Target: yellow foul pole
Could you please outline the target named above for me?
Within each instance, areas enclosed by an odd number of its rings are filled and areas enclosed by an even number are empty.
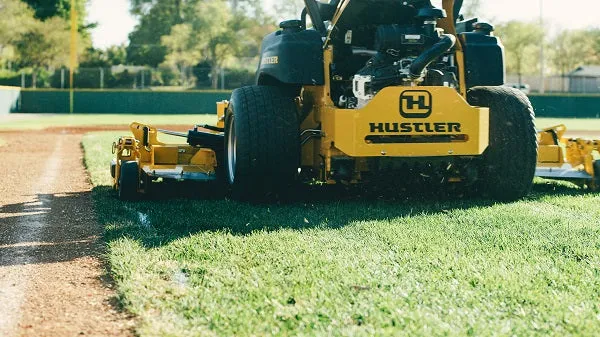
[[[74,107],[74,92],[73,88],[74,84],[74,70],[77,64],[77,17],[77,13],[75,5],[75,0],[71,0],[70,3],[71,34],[70,41],[70,60],[69,64],[70,76],[70,113],[73,113]]]

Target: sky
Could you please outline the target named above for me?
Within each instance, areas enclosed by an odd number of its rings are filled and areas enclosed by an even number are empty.
[[[551,31],[555,31],[559,29],[574,29],[590,27],[600,27],[597,13],[600,13],[600,1],[595,0],[482,0],[482,6],[479,17],[493,23],[497,23],[512,20],[539,20],[540,14],[540,2],[543,2],[544,21]],[[91,0],[88,9],[88,22],[98,22],[98,27],[91,32],[94,46],[98,48],[105,48],[112,45],[126,44],[128,40],[128,35],[133,29],[137,23],[136,19],[129,14],[129,0]],[[274,0],[263,0],[265,7],[269,7]]]

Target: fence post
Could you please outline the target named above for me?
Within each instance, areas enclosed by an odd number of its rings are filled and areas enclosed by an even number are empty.
[[[222,68],[220,69],[221,77],[221,90],[225,90],[225,72],[224,68]]]
[[[100,89],[104,89],[104,68],[101,67],[100,70]]]
[[[65,81],[65,69],[63,68],[61,68],[61,89],[64,89]]]
[[[25,73],[23,72],[21,72],[21,87],[24,88],[25,88]]]
[[[141,71],[141,89],[144,89],[145,85],[145,71],[143,68]]]

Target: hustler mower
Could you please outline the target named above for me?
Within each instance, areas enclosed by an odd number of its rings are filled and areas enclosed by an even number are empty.
[[[533,109],[527,97],[518,90],[502,86],[505,82],[504,49],[491,24],[460,16],[462,0],[443,0],[443,8],[435,8],[429,0],[333,0],[328,3],[306,0],[300,19],[281,22],[279,30],[264,37],[255,85],[233,90],[230,100],[217,103],[217,123],[213,126],[197,126],[184,135],[136,123],[131,124],[132,136],[122,137],[113,145],[116,156],[111,168],[115,187],[122,199],[132,199],[148,191],[152,182],[158,180],[177,180],[216,181],[236,198],[249,199],[277,195],[301,182],[327,184],[373,184],[381,182],[401,186],[416,178],[420,183],[459,184],[480,194],[500,200],[512,200],[525,196],[530,189],[535,174],[538,145]],[[163,144],[156,137],[161,131],[187,138],[187,144]]]

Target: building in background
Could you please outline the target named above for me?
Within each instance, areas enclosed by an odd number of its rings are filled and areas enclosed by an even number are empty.
[[[600,66],[596,65],[585,65],[579,67],[573,71],[568,75],[569,79],[569,93],[600,93]]]

